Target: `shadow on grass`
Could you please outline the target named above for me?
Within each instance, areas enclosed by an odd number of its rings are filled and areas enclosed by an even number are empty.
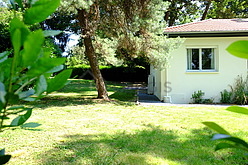
[[[73,164],[115,165],[116,164],[140,165],[155,164],[177,164],[198,165],[202,164],[206,165],[219,164],[245,164],[245,160],[241,160],[232,156],[228,157],[215,157],[213,149],[214,142],[210,141],[209,130],[205,129],[195,130],[190,135],[190,137],[182,137],[172,130],[166,130],[156,126],[147,125],[146,129],[138,131],[132,134],[123,132],[112,135],[104,134],[96,134],[86,135],[80,134],[64,136],[65,140],[54,147],[54,149],[48,151],[39,156],[42,165]]]
[[[110,101],[105,101],[100,99],[96,99],[97,97],[97,93],[96,89],[92,80],[73,80],[73,81],[62,89],[57,92],[51,94],[42,99],[38,102],[34,103],[26,103],[29,104],[34,104],[36,108],[37,107],[40,108],[44,108],[60,106],[66,106],[70,105],[71,106],[78,105],[99,104],[104,104],[108,103],[118,105],[122,105],[129,106],[134,105],[136,91],[135,90],[125,89],[124,88],[126,84],[119,83],[113,82],[108,82],[108,92],[111,93],[108,97],[112,100]]]

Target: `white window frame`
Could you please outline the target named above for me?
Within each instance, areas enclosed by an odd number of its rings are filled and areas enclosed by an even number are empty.
[[[186,67],[187,67],[186,70],[188,72],[218,72],[218,47],[216,46],[186,46],[186,64],[187,62]],[[207,49],[205,48],[213,49],[214,51],[214,69],[202,69],[202,58],[201,53],[203,48]],[[188,49],[199,49],[199,69],[197,70],[192,69],[188,69],[189,67],[188,61],[189,63],[188,58]]]

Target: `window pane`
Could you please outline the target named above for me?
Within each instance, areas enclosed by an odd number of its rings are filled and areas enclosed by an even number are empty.
[[[187,69],[190,70],[199,70],[199,49],[187,49],[187,61],[188,59],[187,65],[188,63]]]
[[[214,66],[215,66],[214,61],[214,49],[210,48],[205,48],[203,49],[202,50],[202,69],[204,70],[208,70],[215,69]]]

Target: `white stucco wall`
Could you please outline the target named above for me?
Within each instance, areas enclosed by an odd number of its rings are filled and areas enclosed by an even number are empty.
[[[214,102],[219,102],[220,98],[220,92],[225,89],[230,90],[229,84],[230,85],[234,84],[234,80],[239,74],[246,78],[247,72],[247,60],[236,57],[229,54],[225,49],[233,42],[239,40],[248,40],[247,37],[232,38],[232,37],[226,38],[228,37],[223,38],[217,37],[219,38],[192,38],[186,39],[183,45],[172,53],[172,57],[170,61],[170,67],[165,71],[153,71],[153,73],[156,77],[156,90],[155,95],[163,101],[164,96],[170,96],[172,103],[187,103],[192,102],[191,97],[194,91],[201,90],[205,92],[204,98],[214,98]],[[217,48],[216,60],[217,68],[217,72],[191,72],[187,71],[187,56],[186,47],[194,47],[196,46],[203,47],[209,46],[213,46]]]

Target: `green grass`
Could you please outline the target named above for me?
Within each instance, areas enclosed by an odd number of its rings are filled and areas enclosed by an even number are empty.
[[[156,106],[135,106],[134,101],[135,90],[124,90],[122,84],[108,82],[108,90],[112,101],[108,102],[95,99],[96,93],[93,82],[91,81],[74,80],[63,89],[45,98],[37,104],[33,114],[29,121],[29,125],[42,124],[38,127],[31,128],[27,127],[21,127],[14,129],[8,129],[1,133],[0,143],[7,150],[7,154],[11,154],[13,157],[8,165],[81,165],[83,164],[88,165],[92,164],[101,165],[123,164],[134,165],[158,164],[165,165],[243,165],[248,163],[248,157],[241,151],[232,149],[214,152],[214,146],[217,142],[209,140],[214,133],[206,127],[200,122],[207,121],[213,121],[218,123],[234,134],[248,141],[247,130],[247,121],[248,117],[246,116],[225,111],[225,107],[176,107],[170,106],[166,107]]]

